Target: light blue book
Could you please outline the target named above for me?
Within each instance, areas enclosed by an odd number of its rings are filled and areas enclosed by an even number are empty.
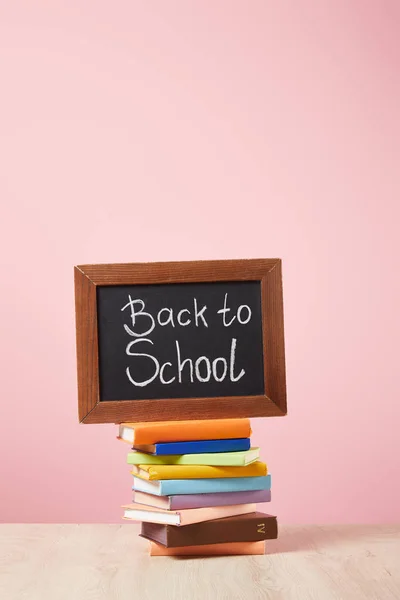
[[[266,476],[226,478],[192,479],[168,480],[157,480],[149,481],[133,476],[134,481],[133,490],[147,493],[159,496],[165,496],[187,494],[198,494],[222,492],[251,491],[250,490],[271,490],[271,475]]]

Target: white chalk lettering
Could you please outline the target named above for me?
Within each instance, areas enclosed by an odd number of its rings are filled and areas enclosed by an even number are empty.
[[[212,371],[214,379],[218,382],[220,382],[224,380],[227,373],[227,368],[228,370],[227,364],[227,360],[222,357],[218,357],[213,361],[212,366]],[[217,366],[220,361],[223,365],[223,374],[219,377],[218,378],[217,370]]]
[[[172,363],[171,362],[167,362],[163,364],[160,369],[160,380],[162,384],[167,384],[167,385],[175,381],[176,377],[174,376],[170,379],[168,381],[164,379],[163,373],[165,368],[167,365],[171,367],[172,367]]]
[[[194,298],[195,322],[197,327],[199,326],[198,322],[199,318],[201,318],[205,327],[208,327],[208,324],[203,315],[203,314],[207,308],[206,304],[203,307],[200,311],[198,311],[197,300],[198,299]]]
[[[132,327],[134,328],[136,324],[136,319],[138,316],[147,317],[150,319],[151,324],[148,330],[142,333],[138,333],[131,329],[128,325],[124,324],[124,328],[129,335],[136,337],[142,337],[150,334],[153,330],[155,326],[155,321],[151,314],[144,311],[145,304],[143,300],[139,299],[132,300],[131,296],[129,294],[129,302],[120,310],[123,311],[129,306],[131,310],[131,315]],[[139,311],[135,311],[135,305],[140,303],[141,307]]]
[[[190,311],[187,309],[183,309],[178,313],[177,318],[178,324],[184,327],[185,326],[189,325],[191,323],[191,319],[187,319],[184,323],[182,320],[182,314],[186,312],[187,313],[190,315]]]
[[[223,323],[225,327],[228,327],[235,321],[236,317],[234,316],[231,320],[230,322],[226,322],[225,318],[225,314],[231,310],[231,309],[227,307],[227,303],[228,293],[226,293],[224,299],[224,308],[217,311],[217,314],[222,314],[223,316]]]
[[[223,315],[223,323],[225,327],[229,327],[235,320],[237,318],[239,323],[243,325],[248,323],[251,319],[252,313],[250,307],[247,305],[240,305],[237,310],[237,314],[229,321],[226,320],[226,315],[231,309],[227,307],[228,292],[226,293],[224,299],[224,307],[216,312]],[[241,318],[241,314],[244,309],[247,311],[247,317],[244,319]]]
[[[196,360],[195,365],[195,370],[197,379],[201,382],[207,382],[210,380],[211,374],[211,366],[210,362],[208,358],[204,356],[201,356]],[[205,377],[202,376],[200,372],[200,366],[201,362],[205,362],[206,366],[207,373]]]
[[[125,352],[128,357],[125,367],[127,377],[131,384],[137,387],[145,387],[156,381],[163,386],[185,384],[216,382],[238,383],[247,373],[240,363],[245,351],[242,346],[238,355],[238,344],[242,343],[235,337],[238,326],[248,324],[252,318],[252,310],[248,304],[235,305],[233,301],[229,302],[228,293],[224,293],[223,307],[216,311],[222,318],[216,317],[214,312],[210,327],[207,321],[207,305],[199,302],[192,296],[187,304],[188,308],[158,307],[154,312],[154,317],[149,310],[149,302],[127,294],[128,301],[121,309],[125,314],[125,320],[129,322],[123,324],[126,334],[133,337],[126,338],[127,342]],[[224,328],[230,327],[235,322],[232,333],[224,343],[225,349],[219,356],[208,351],[205,346],[208,342],[211,350],[213,342],[219,340],[224,332]],[[190,329],[182,333],[182,341],[177,333],[172,339],[166,334],[169,325],[176,331],[181,327],[199,328],[195,334],[199,339],[195,340],[189,335]],[[153,342],[151,334],[156,327],[167,328],[163,331],[158,329],[158,335]],[[139,342],[151,344],[153,348],[146,353],[147,346],[138,346]],[[218,320],[217,331],[213,330],[213,319]],[[165,352],[167,344],[170,348],[171,354]],[[161,346],[162,351],[158,352],[157,345]],[[161,302],[167,304],[164,298]]]
[[[169,322],[174,328],[175,326],[173,318],[173,310],[170,308],[164,308],[159,311],[159,312],[157,316],[158,323],[162,326],[164,326],[168,324]],[[166,321],[161,322],[161,316],[163,312],[167,311],[165,312],[167,312],[169,316],[168,316]]]
[[[135,372],[133,364],[126,368],[126,373],[129,380],[134,386],[140,387],[144,387],[150,384],[158,377],[162,385],[170,385],[175,381],[180,383],[189,381],[193,384],[195,380],[201,383],[208,383],[212,378],[217,382],[221,382],[225,380],[229,369],[229,377],[232,382],[238,382],[245,374],[245,370],[241,369],[239,373],[236,373],[237,369],[236,364],[236,353],[237,339],[232,337],[231,344],[229,366],[227,360],[222,357],[218,357],[211,361],[207,356],[201,356],[196,359],[182,357],[181,350],[178,340],[175,341],[176,351],[176,362],[171,362],[167,361],[160,365],[159,361],[153,355],[142,352],[135,352],[133,347],[141,342],[155,345],[149,338],[141,338],[130,341],[126,348],[126,354],[130,357],[139,357],[150,359],[154,364],[154,372],[151,377],[143,381],[138,381],[134,374]],[[165,372],[168,366],[170,376],[167,380]],[[187,366],[189,370],[184,370]]]
[[[145,357],[150,359],[154,362],[155,366],[155,371],[154,375],[150,378],[142,382],[139,382],[133,379],[130,372],[130,367],[127,367],[126,372],[129,379],[132,384],[138,387],[144,387],[151,383],[157,376],[159,372],[160,368],[159,364],[156,358],[149,354],[141,353],[131,352],[131,347],[136,344],[141,342],[145,342],[149,343],[153,345],[152,341],[148,339],[136,339],[129,342],[126,348],[126,354],[129,356],[140,356]]]
[[[245,369],[242,369],[237,377],[234,375],[235,363],[236,342],[237,342],[236,338],[232,338],[231,348],[230,359],[230,378],[232,382],[235,382],[239,380],[243,377],[245,373]]]
[[[240,305],[237,311],[237,318],[240,324],[247,324],[251,319],[252,313],[250,307],[247,305]],[[241,317],[241,313],[243,309],[246,309],[248,314],[246,320],[242,320]]]
[[[186,363],[189,364],[190,370],[190,380],[192,384],[193,382],[193,362],[192,360],[188,358],[182,361],[181,360],[180,348],[179,343],[177,340],[176,343],[177,356],[178,364],[178,375],[179,383],[182,383],[182,371]]]

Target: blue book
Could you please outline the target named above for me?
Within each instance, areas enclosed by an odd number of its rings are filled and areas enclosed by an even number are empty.
[[[250,438],[240,438],[238,439],[206,440],[192,441],[169,442],[146,445],[135,445],[134,449],[156,455],[171,455],[189,454],[206,453],[225,452],[242,451],[250,449]]]
[[[271,490],[271,475],[264,476],[227,478],[191,479],[169,480],[156,480],[150,481],[134,476],[134,481],[133,490],[147,493],[159,496],[165,496],[187,494],[201,494],[206,493],[229,492],[257,490]]]

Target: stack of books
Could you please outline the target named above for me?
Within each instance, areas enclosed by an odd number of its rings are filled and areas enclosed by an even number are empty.
[[[140,536],[150,541],[150,555],[202,555],[265,554],[265,540],[277,538],[277,518],[257,511],[257,503],[269,502],[271,498],[271,477],[267,472],[267,465],[259,460],[259,448],[250,446],[251,429],[249,419],[219,419],[215,420],[139,423],[122,423],[119,427],[119,439],[132,445],[132,452],[128,453],[127,461],[133,475],[133,503],[123,506],[125,519],[142,522]]]

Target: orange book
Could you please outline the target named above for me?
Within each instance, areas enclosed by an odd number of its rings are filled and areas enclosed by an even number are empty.
[[[155,542],[150,542],[150,556],[187,556],[230,555],[261,555],[265,554],[265,541],[257,541],[255,542],[246,542],[220,543],[208,545],[168,548]]]
[[[204,420],[174,421],[131,423],[121,423],[119,426],[119,434],[118,439],[136,445],[152,444],[162,442],[224,439],[247,438],[251,435],[250,419],[242,418],[244,419],[226,419]]]

